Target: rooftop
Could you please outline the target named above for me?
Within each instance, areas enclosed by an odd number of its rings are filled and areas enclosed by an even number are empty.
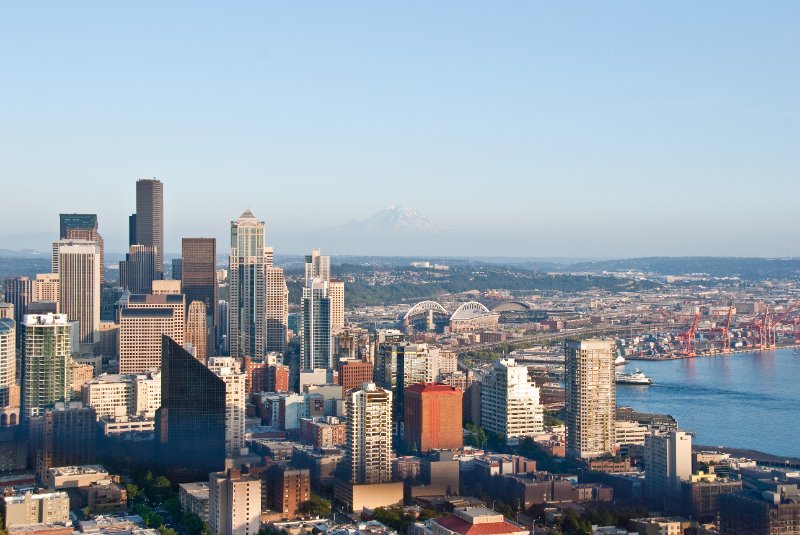
[[[108,474],[107,470],[102,465],[83,465],[79,466],[54,467],[49,469],[48,472],[56,476],[86,475],[89,474]]]

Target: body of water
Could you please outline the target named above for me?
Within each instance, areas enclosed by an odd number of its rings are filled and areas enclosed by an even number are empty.
[[[632,361],[618,369],[630,373],[637,367],[653,380],[654,384],[649,386],[617,385],[617,403],[642,412],[666,413],[676,418],[680,428],[696,433],[693,443],[753,449],[780,455],[800,457],[800,351],[788,348],[774,351],[756,352],[658,362],[646,361]]]

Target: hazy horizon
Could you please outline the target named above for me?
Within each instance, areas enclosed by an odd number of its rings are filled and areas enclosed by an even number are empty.
[[[127,216],[135,210],[135,180],[154,176],[164,181],[165,252],[180,251],[180,237],[215,236],[220,253],[228,250],[229,224],[248,206],[267,226],[267,241],[278,254],[301,254],[317,246],[330,255],[625,258],[651,256],[800,257],[797,216],[800,122],[800,3],[776,2],[769,8],[738,2],[581,4],[580,8],[523,2],[354,3],[246,3],[233,6],[200,3],[138,4],[8,4],[0,8],[0,60],[7,82],[0,86],[0,174],[3,208],[0,212],[0,249],[45,248],[57,237],[59,212],[96,212],[108,252],[124,252],[127,247]],[[347,222],[367,219],[390,205],[408,206],[444,230],[424,233],[352,229]]]

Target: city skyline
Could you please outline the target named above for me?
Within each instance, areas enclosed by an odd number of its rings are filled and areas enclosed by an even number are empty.
[[[569,15],[554,7],[512,2],[501,6],[443,3],[412,8],[358,4],[306,7],[249,4],[237,11],[211,7],[54,7],[6,6],[0,32],[5,40],[1,59],[12,83],[0,89],[9,106],[0,129],[0,168],[7,196],[24,199],[31,183],[60,192],[30,207],[13,202],[0,217],[0,248],[21,249],[12,234],[57,233],[48,213],[96,212],[109,252],[123,252],[134,181],[152,176],[164,181],[165,253],[177,253],[182,236],[225,237],[228,220],[248,207],[267,221],[270,243],[279,251],[298,255],[318,246],[333,254],[471,255],[478,247],[487,255],[534,257],[567,256],[618,257],[665,255],[778,256],[800,255],[792,237],[799,227],[792,217],[798,159],[792,140],[798,137],[797,59],[799,6],[780,2],[767,12],[741,4],[708,3],[681,10],[668,6],[588,6]],[[426,234],[407,243],[376,243],[369,252],[349,236],[338,243],[321,231],[370,217],[390,205],[404,205],[461,234],[442,241]],[[728,219],[741,213],[741,225]]]

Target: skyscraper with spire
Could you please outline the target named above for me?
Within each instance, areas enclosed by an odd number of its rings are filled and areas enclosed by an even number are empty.
[[[265,223],[258,220],[248,208],[236,221],[231,221],[231,244],[229,262],[229,281],[230,293],[229,324],[230,332],[229,343],[230,355],[238,357],[247,356],[264,357],[269,351],[285,351],[288,308],[288,293],[282,269],[273,266],[273,249],[265,245]]]

